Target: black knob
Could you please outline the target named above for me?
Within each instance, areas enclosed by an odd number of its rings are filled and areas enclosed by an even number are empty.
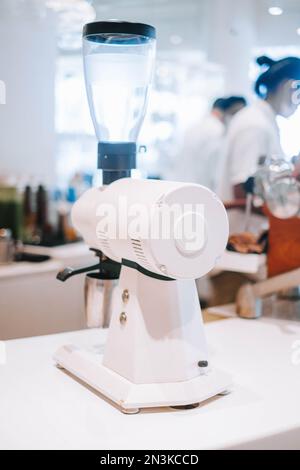
[[[207,368],[209,364],[208,365],[208,361],[199,361],[198,364],[199,367],[202,368]]]
[[[96,270],[96,269],[100,269],[100,265],[98,262],[98,264],[91,266],[75,269],[68,267],[62,270],[57,274],[56,278],[61,281],[64,282],[74,275],[80,274]]]

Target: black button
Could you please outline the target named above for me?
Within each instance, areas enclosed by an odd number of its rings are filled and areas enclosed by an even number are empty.
[[[208,366],[208,361],[199,361],[198,364],[199,367],[202,368],[207,368]]]

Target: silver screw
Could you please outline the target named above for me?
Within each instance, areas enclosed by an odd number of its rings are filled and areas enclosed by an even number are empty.
[[[121,324],[123,325],[125,324],[127,320],[127,316],[125,312],[123,312],[120,314],[120,318],[119,319]]]
[[[127,289],[125,289],[122,294],[122,299],[125,304],[129,301],[129,290]]]

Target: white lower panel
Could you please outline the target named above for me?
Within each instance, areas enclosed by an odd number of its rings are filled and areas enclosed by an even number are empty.
[[[133,409],[174,406],[181,406],[199,403],[231,389],[232,385],[231,378],[227,374],[217,370],[211,370],[204,374],[191,380],[183,382],[169,383],[134,384],[101,364],[103,356],[71,345],[60,348],[55,355],[54,358],[58,366],[62,367],[89,385],[114,402],[124,410],[129,410]]]

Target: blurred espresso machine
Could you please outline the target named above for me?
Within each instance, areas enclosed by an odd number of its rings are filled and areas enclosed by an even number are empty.
[[[246,182],[245,187],[247,194],[247,218],[251,217],[251,206],[261,207],[269,222],[267,245],[266,268],[267,278],[254,283],[247,283],[240,288],[236,297],[236,311],[242,318],[257,318],[261,316],[263,311],[263,299],[276,294],[280,300],[299,300],[300,296],[300,202],[300,185],[297,174],[295,162],[279,158],[264,159],[260,161],[259,167],[255,175]],[[293,319],[300,320],[299,314],[296,307],[292,309]]]

